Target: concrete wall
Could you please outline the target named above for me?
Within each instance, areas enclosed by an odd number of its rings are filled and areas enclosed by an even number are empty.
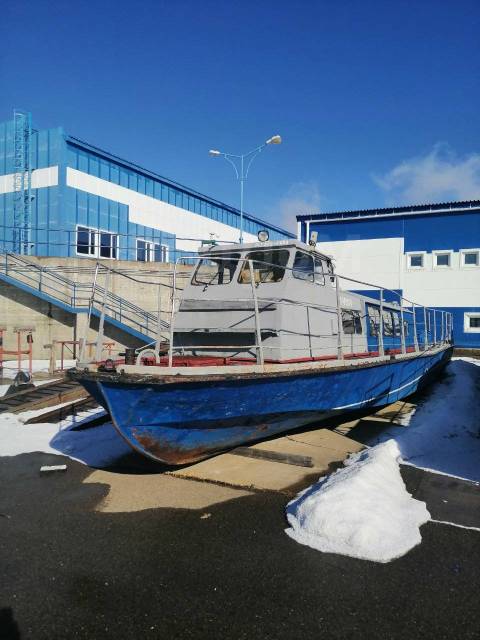
[[[0,326],[5,327],[4,338],[4,349],[13,350],[17,348],[17,334],[13,332],[16,327],[26,327],[33,328],[33,356],[37,359],[49,359],[51,349],[44,347],[52,342],[66,340],[75,341],[85,336],[87,314],[71,312],[24,291],[19,287],[0,282]],[[110,291],[145,310],[156,314],[158,305],[158,284],[170,285],[172,280],[173,264],[139,263],[102,261],[106,266],[125,271],[132,278],[116,273],[111,275],[109,287]],[[49,269],[64,277],[79,283],[92,284],[96,261],[82,258],[29,258],[29,260]],[[144,342],[106,322],[105,329],[105,340],[115,341],[114,351],[123,350],[124,346],[135,347],[140,346]],[[162,319],[168,321],[171,289],[167,286],[160,286]],[[177,288],[182,289],[184,280],[191,273],[191,266],[178,267]],[[88,341],[95,341],[98,327],[98,318],[93,317],[88,335]],[[69,295],[70,288],[66,285],[62,288],[57,285],[56,294],[66,300]],[[17,274],[25,284],[29,283],[29,273],[21,275]],[[102,273],[98,279],[98,284],[104,287],[106,275]],[[83,294],[83,302],[85,310],[88,302],[88,291]],[[22,348],[27,348],[25,335],[22,340]],[[141,279],[141,283],[130,278]],[[56,356],[60,357],[60,346]],[[47,293],[55,293],[46,288]],[[15,356],[5,356],[6,360]]]

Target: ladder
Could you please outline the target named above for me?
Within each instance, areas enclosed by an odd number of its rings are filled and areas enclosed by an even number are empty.
[[[13,249],[14,253],[26,255],[30,254],[30,237],[31,191],[30,145],[32,129],[30,113],[14,109],[14,153],[13,192],[13,217],[14,221],[13,240]]]

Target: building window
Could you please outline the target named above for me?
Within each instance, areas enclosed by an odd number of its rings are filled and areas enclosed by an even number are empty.
[[[469,249],[467,250],[461,250],[461,267],[476,267],[480,266],[480,249]]]
[[[464,314],[464,331],[467,333],[480,333],[480,312],[468,312]]]
[[[446,268],[451,267],[451,257],[452,251],[434,251],[433,254],[434,263],[434,267],[442,268]]]
[[[85,227],[78,226],[77,229],[77,233],[76,250],[78,254],[92,256],[96,256],[96,230]]]
[[[154,246],[154,261],[157,262],[168,262],[168,246],[155,243]]]
[[[420,269],[424,268],[425,264],[424,265],[425,259],[425,252],[419,252],[417,253],[407,253],[407,264],[408,268],[413,269]]]
[[[118,259],[118,235],[113,233],[108,232],[81,226],[77,226],[76,250],[77,254],[108,259]]]
[[[153,242],[139,239],[138,238],[136,243],[137,247],[137,261],[148,262],[168,262],[168,246]]]
[[[141,240],[137,240],[137,261],[147,262],[151,261],[151,243]]]
[[[98,235],[100,240],[99,245],[100,258],[117,259],[118,255],[118,235],[112,233],[100,231]]]

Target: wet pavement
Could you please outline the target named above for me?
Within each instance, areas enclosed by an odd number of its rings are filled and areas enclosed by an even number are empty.
[[[284,508],[288,498],[281,493],[267,491],[243,492],[197,508],[153,508],[130,512],[97,511],[109,494],[109,485],[85,481],[93,470],[72,460],[46,454],[25,454],[0,460],[0,639],[21,638],[47,639],[58,638],[220,638],[224,639],[371,638],[478,638],[480,626],[480,532],[430,522],[421,528],[423,542],[402,558],[385,565],[315,551],[298,544],[285,535]],[[402,469],[410,491],[437,505],[434,517],[452,516],[452,511],[442,512],[441,479],[416,469]],[[67,472],[40,476],[40,465],[67,463]],[[200,492],[205,485],[196,481],[173,479],[191,493]],[[476,489],[465,491],[464,511],[478,506]]]

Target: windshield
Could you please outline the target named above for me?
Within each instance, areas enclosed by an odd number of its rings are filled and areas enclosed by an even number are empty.
[[[304,280],[318,284],[325,284],[323,261],[318,257],[300,251],[296,251],[292,272],[294,278]]]
[[[240,257],[240,253],[234,253],[230,254],[226,253],[221,256],[211,256],[208,258],[201,259],[193,276],[192,281],[192,285],[202,285],[206,286],[213,285],[221,285],[230,283],[233,277]]]
[[[289,250],[263,250],[249,253],[246,257],[239,278],[240,284],[246,284],[251,282],[251,278],[249,266],[249,262],[251,259],[255,283],[272,283],[281,281],[284,277],[285,269],[289,256]]]

